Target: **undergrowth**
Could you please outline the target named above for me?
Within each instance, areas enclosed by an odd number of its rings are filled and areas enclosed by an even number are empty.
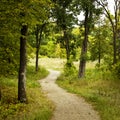
[[[54,107],[50,101],[44,96],[41,90],[40,84],[38,83],[38,79],[39,80],[44,77],[48,75],[48,73],[45,69],[41,68],[39,69],[38,73],[34,72],[34,67],[32,66],[28,66],[27,71],[27,82],[26,80],[27,86],[27,92],[28,104],[19,103],[17,99],[17,77],[15,76],[3,77],[3,75],[0,79],[1,79],[2,93],[2,98],[0,102],[0,120],[46,120],[50,119],[50,118],[52,114],[52,110],[53,112]]]
[[[102,120],[120,120],[120,81],[114,77],[113,76],[109,70],[105,71],[98,70],[94,69],[87,69],[86,76],[84,79],[78,79],[77,74],[69,74],[67,77],[66,74],[62,74],[58,79],[57,82],[59,85],[60,86],[66,89],[70,92],[77,94],[83,97],[89,102],[93,105],[94,109],[96,109],[100,114]]]

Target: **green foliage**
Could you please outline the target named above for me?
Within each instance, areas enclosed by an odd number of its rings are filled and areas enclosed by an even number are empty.
[[[114,76],[118,76],[116,77],[120,79],[120,62],[118,62],[118,63],[112,66],[112,71]]]
[[[17,22],[16,24],[17,20],[16,18],[17,14],[17,13],[16,9],[14,9],[16,5],[16,2],[10,1],[9,2],[5,0],[3,1],[1,1],[0,14],[1,17],[0,22],[0,29],[1,27],[0,32],[0,74],[6,75],[9,74],[16,74],[14,73],[18,70],[19,56],[19,36],[20,38],[18,31],[19,33],[19,28]],[[14,24],[13,22],[14,20]]]
[[[53,41],[50,41],[46,44],[48,45],[41,45],[40,54],[41,55],[51,57],[53,57],[54,59],[55,55],[55,43],[54,45]]]
[[[14,0],[9,1],[5,0],[2,0],[0,6],[0,17],[1,15],[0,24],[0,59],[2,68],[1,67],[0,69],[2,69],[2,73],[0,70],[0,74],[2,74],[8,72],[9,73],[11,68],[11,70],[14,74],[14,72],[17,67],[18,70],[19,62],[19,47],[20,31],[21,27],[23,24],[27,24],[30,27],[36,25],[39,21],[39,23],[43,20],[44,20],[48,19],[49,11],[52,5],[50,1],[51,0],[43,0],[45,1],[39,0],[26,0],[20,1],[22,0],[16,1],[12,1]],[[12,73],[12,72],[10,73],[11,75]],[[43,8],[44,6],[44,10]],[[40,13],[40,17],[39,15]]]
[[[77,72],[76,68],[71,60],[67,61],[67,62],[64,66],[64,72],[65,76],[70,76],[68,75],[72,76],[76,75],[76,70]]]
[[[61,59],[61,50],[59,42],[56,46],[55,53],[55,55],[58,59],[60,57]]]
[[[55,51],[55,45],[53,41],[49,41],[46,47],[47,47],[47,51],[48,57],[54,57]]]
[[[67,29],[68,27],[70,29],[74,23],[75,21],[75,17],[72,13],[71,8],[75,7],[71,5],[72,1],[72,0],[67,1],[69,0],[62,0],[64,1],[59,0],[55,0],[55,2],[54,0],[55,6],[53,10],[54,17],[57,19],[57,23],[58,27],[62,29],[63,30]]]
[[[94,61],[95,60],[101,59],[108,60],[107,62],[111,60],[109,58],[111,55],[112,50],[111,41],[111,32],[109,26],[108,27],[107,23],[102,23],[100,24],[104,24],[100,26],[95,28],[93,32],[91,34],[89,38],[90,42],[90,45],[89,50],[91,55],[89,56],[91,56],[90,59]],[[107,25],[107,29],[106,27]]]
[[[46,56],[52,58],[65,58],[66,56],[65,49],[64,48],[60,48],[60,44],[53,43],[55,42],[51,40],[52,41],[50,41],[45,45],[41,45],[40,52],[41,57],[42,56]]]
[[[6,35],[6,38],[0,42],[0,74],[6,75],[9,74],[15,74],[18,69],[19,63],[19,41],[18,43],[17,39],[12,38],[15,36],[11,36],[11,37]]]

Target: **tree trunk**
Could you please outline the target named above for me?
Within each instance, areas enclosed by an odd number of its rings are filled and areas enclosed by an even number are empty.
[[[64,31],[64,39],[65,43],[66,53],[67,63],[69,63],[70,57],[70,52],[69,41],[68,36],[66,30],[62,30]]]
[[[117,32],[113,31],[113,50],[114,48],[113,52],[114,50],[113,59],[113,64],[116,64],[117,63],[117,59],[116,56],[117,58],[117,53],[116,40],[116,33]]]
[[[0,86],[0,100],[1,102],[2,95],[1,88],[1,84]]]
[[[42,39],[42,33],[44,28],[46,24],[47,23],[43,23],[41,26],[37,25],[36,34],[36,71],[37,73],[39,66],[38,68],[39,64],[38,66],[39,57],[39,54],[40,46]],[[39,33],[40,31],[40,35],[39,37]]]
[[[81,53],[80,60],[79,71],[79,75],[77,76],[81,78],[85,76],[85,71],[86,63],[87,49],[88,36],[89,30],[89,25],[87,25],[91,23],[88,23],[88,18],[89,12],[90,11],[86,10],[85,16],[84,29],[85,27],[84,38],[82,45]]]
[[[39,48],[39,29],[37,24],[36,33],[36,68],[35,69],[37,73],[38,70],[38,60]]]
[[[118,43],[119,41],[118,46],[118,58],[120,61],[120,29],[118,29]]]
[[[23,103],[27,102],[26,91],[26,39],[28,27],[27,25],[23,25],[21,31],[20,46],[20,64],[19,73],[18,88],[18,100],[21,102],[25,102]]]
[[[99,38],[98,36],[99,42],[99,46],[98,59],[99,66],[100,68],[101,60],[101,43]]]

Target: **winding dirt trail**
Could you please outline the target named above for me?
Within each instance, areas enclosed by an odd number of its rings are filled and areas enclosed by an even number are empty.
[[[44,92],[46,92],[47,95],[49,99],[53,101],[55,104],[56,108],[53,115],[52,120],[100,120],[100,118],[96,111],[94,111],[91,105],[85,102],[83,98],[77,97],[76,95],[66,92],[64,89],[60,88],[56,83],[55,85],[55,81],[60,74],[60,72],[58,71],[49,70],[50,72],[50,74],[44,79],[40,80],[40,83]]]

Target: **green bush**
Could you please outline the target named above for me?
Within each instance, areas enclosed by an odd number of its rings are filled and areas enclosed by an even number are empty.
[[[64,68],[64,72],[65,76],[67,76],[72,75],[72,76],[76,74],[76,70],[77,71],[75,66],[73,65],[72,61],[68,61],[65,65]]]
[[[113,65],[112,69],[112,73],[116,76],[118,76],[116,77],[120,79],[120,62],[116,63],[118,64]]]
[[[17,70],[18,72],[19,60],[19,43],[17,39],[16,39],[12,36],[10,36],[6,35],[6,39],[5,37],[1,42],[0,40],[0,75],[5,75],[3,76],[11,75],[15,75],[16,73]]]

